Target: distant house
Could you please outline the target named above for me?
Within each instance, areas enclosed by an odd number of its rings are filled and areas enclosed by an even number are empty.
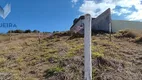
[[[111,11],[109,7],[108,9],[101,14],[97,17],[96,18],[92,18],[92,31],[95,32],[99,31],[108,32],[111,30],[112,32],[116,32],[123,29],[141,29],[142,31],[142,22],[131,21],[117,20],[112,20],[111,17]],[[71,26],[70,31],[75,32],[77,32],[83,34],[84,32],[84,22],[83,24],[84,20],[84,16],[79,16],[81,17],[77,18],[73,21],[73,25]]]

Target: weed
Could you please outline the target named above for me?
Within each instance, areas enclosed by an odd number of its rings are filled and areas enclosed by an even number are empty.
[[[103,57],[104,56],[103,52],[104,54],[104,49],[103,48],[99,46],[94,46],[93,44],[92,49],[92,58],[94,59],[98,57]]]
[[[128,30],[120,30],[118,34],[120,34],[116,36],[119,37],[124,37],[131,38],[135,38],[139,36],[139,35],[140,34],[135,31],[130,30],[126,29]]]
[[[15,60],[19,63],[23,62],[23,58],[21,57],[20,57]]]
[[[79,44],[81,45],[77,45],[71,48],[68,52],[66,56],[68,57],[72,57],[76,55],[81,52],[83,48],[83,44]]]
[[[0,64],[4,64],[6,60],[3,56],[2,59],[0,56]]]
[[[65,71],[64,70],[64,69],[60,67],[57,66],[46,70],[45,73],[44,77],[48,78],[54,76],[55,76],[60,73]]]
[[[24,80],[38,80],[38,79],[30,77],[29,77]]]
[[[142,42],[142,37],[137,37],[135,40],[135,42],[139,42],[137,43]]]
[[[93,67],[92,70],[92,80],[95,80],[95,75],[96,77],[95,73],[96,75],[96,68]]]
[[[97,57],[103,57],[104,55],[104,54],[97,52],[92,52],[92,58],[95,59]]]
[[[57,63],[59,61],[59,57],[55,54],[56,55],[51,55],[46,58],[50,63]]]

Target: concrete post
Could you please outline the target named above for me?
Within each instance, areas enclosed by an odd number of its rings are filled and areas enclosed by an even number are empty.
[[[38,34],[39,45],[41,43],[41,39],[40,32]]]
[[[10,29],[9,36],[9,41],[11,41],[11,31]]]
[[[109,23],[109,31],[110,37],[110,41],[112,41],[111,37],[112,29],[111,23]]]
[[[84,62],[85,66],[84,71],[85,72],[84,76],[84,80],[92,80],[92,66],[91,53],[91,21],[92,23],[91,19],[92,21],[91,16],[90,14],[86,14],[85,16],[84,23],[84,31],[85,29],[84,34],[84,38],[85,36],[84,41],[84,54],[85,60],[84,58],[85,61]]]

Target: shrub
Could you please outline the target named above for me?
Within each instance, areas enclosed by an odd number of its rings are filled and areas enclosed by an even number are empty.
[[[5,58],[0,58],[0,64],[2,64],[7,60]]]
[[[71,35],[71,31],[67,31],[63,32],[56,32],[55,31],[54,36],[61,36],[59,37],[64,36],[70,36]]]
[[[135,31],[130,30],[126,29],[128,30],[120,30],[117,36],[115,37],[121,37],[134,38],[138,37],[140,35]]]
[[[137,43],[142,42],[142,37],[137,37],[135,40],[135,42],[139,42]]]
[[[121,34],[125,37],[128,37],[135,38],[139,35],[135,32],[130,30],[126,30]]]
[[[92,58],[94,59],[98,57],[103,57],[104,55],[104,48],[99,46],[94,46],[93,44],[92,49]]]
[[[36,30],[31,31],[34,33],[39,33],[41,31]]]
[[[30,29],[23,31],[25,30],[16,29],[18,30],[10,30],[6,33],[39,33],[41,31],[35,30],[31,31]]]
[[[24,33],[31,33],[31,30],[27,29],[29,30],[25,30]]]
[[[56,66],[58,67],[55,67],[48,69],[45,71],[45,75],[43,75],[47,78],[58,75],[60,73],[64,71],[64,69],[60,67]]]
[[[138,43],[142,42],[142,38],[141,33],[140,31],[132,30],[120,30],[119,33],[118,33],[114,36],[120,38],[120,37],[133,38],[131,41]]]
[[[69,39],[79,38],[84,37],[84,35],[79,33],[71,33],[71,37]]]
[[[14,30],[10,30],[6,33],[14,33]]]
[[[103,57],[104,55],[104,54],[97,52],[92,52],[92,58],[94,59],[98,57]]]
[[[25,31],[21,30],[17,30],[13,31],[13,33],[23,33]]]
[[[59,33],[59,31],[53,31],[53,33]]]

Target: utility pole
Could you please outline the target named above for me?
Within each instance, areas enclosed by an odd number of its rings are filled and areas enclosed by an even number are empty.
[[[85,72],[84,76],[84,80],[92,80],[92,64],[91,51],[91,31],[92,33],[91,29],[92,19],[90,14],[86,14],[85,16],[84,23],[84,31],[85,29],[84,34],[84,58],[85,56],[84,62],[85,66],[84,71]]]

